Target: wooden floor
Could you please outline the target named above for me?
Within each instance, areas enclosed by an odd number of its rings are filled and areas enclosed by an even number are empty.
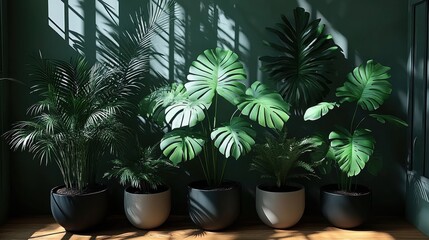
[[[49,216],[39,217],[13,219],[4,225],[0,227],[0,239],[59,239],[63,240],[80,239],[189,239],[193,240],[214,239],[228,240],[237,239],[271,239],[276,240],[280,239],[295,240],[334,239],[360,239],[381,240],[406,239],[410,240],[429,239],[407,222],[398,218],[375,218],[369,223],[359,229],[351,230],[343,230],[331,226],[322,219],[314,218],[305,218],[296,226],[288,230],[279,230],[270,228],[257,221],[253,222],[240,222],[226,230],[219,232],[206,232],[195,228],[186,217],[172,217],[162,226],[155,230],[145,231],[134,228],[129,224],[125,218],[117,216],[107,219],[105,223],[99,228],[87,233],[76,234],[68,233],[61,227]]]

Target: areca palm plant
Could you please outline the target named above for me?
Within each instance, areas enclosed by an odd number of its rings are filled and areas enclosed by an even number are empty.
[[[369,161],[376,161],[373,155],[375,148],[375,140],[370,129],[362,127],[364,123],[367,119],[373,119],[381,123],[392,123],[401,126],[407,126],[407,123],[397,117],[390,115],[374,113],[385,101],[390,95],[393,90],[389,81],[390,76],[389,72],[390,68],[382,65],[372,60],[370,60],[365,63],[357,67],[348,75],[344,85],[336,89],[337,101],[327,102],[322,102],[310,108],[305,112],[304,119],[312,121],[319,119],[332,110],[341,107],[347,103],[354,103],[354,111],[349,127],[340,127],[329,133],[329,144],[327,150],[327,161],[330,161],[337,166],[340,172],[339,177],[339,189],[349,192],[353,190],[352,179],[362,172]],[[357,113],[359,109],[372,113],[365,114],[361,119],[356,119]]]
[[[331,35],[325,33],[325,25],[319,23],[322,19],[310,20],[310,14],[303,9],[298,7],[294,11],[294,17],[293,21],[283,15],[281,16],[282,22],[277,24],[277,28],[267,28],[268,31],[272,33],[278,38],[279,42],[265,42],[267,46],[280,53],[275,56],[266,56],[259,58],[264,63],[262,70],[268,72],[271,79],[277,82],[278,89],[284,99],[290,103],[295,113],[302,114],[305,109],[321,101],[328,94],[330,81],[329,77],[332,72],[332,62],[336,55],[341,50],[333,41]]]
[[[101,35],[99,52],[102,57],[96,64],[89,64],[83,55],[69,62],[42,58],[36,59],[31,77],[34,82],[31,88],[33,93],[39,96],[40,100],[28,109],[28,113],[33,117],[29,120],[17,122],[6,135],[13,149],[20,149],[33,153],[35,157],[46,163],[55,162],[60,170],[66,188],[73,193],[82,193],[95,185],[97,161],[107,153],[116,154],[125,147],[128,129],[122,122],[123,118],[130,114],[132,107],[131,98],[139,93],[143,85],[142,81],[149,69],[148,59],[151,53],[151,39],[157,30],[166,26],[169,18],[168,11],[174,2],[167,0],[159,0],[154,3],[148,3],[149,12],[137,11],[136,15],[131,15],[131,20],[135,27],[129,30],[121,30],[117,24],[108,35]]]
[[[289,181],[299,178],[303,178],[318,177],[315,173],[315,168],[318,164],[318,161],[306,161],[303,157],[307,154],[311,153],[318,149],[321,144],[317,138],[310,137],[306,137],[299,139],[293,138],[289,138],[286,129],[276,138],[271,136],[266,139],[266,143],[262,144],[257,144],[254,149],[255,155],[252,159],[250,169],[258,172],[261,174],[261,178],[266,178],[274,181],[275,185],[278,189],[285,189],[288,185]]]
[[[246,77],[244,68],[238,59],[238,55],[229,50],[217,48],[205,50],[191,65],[189,69],[188,81],[184,84],[173,84],[155,91],[150,98],[150,113],[168,125],[170,129],[161,140],[160,146],[163,153],[175,164],[198,158],[201,164],[202,170],[209,186],[214,187],[221,185],[224,176],[227,160],[231,158],[237,159],[249,152],[254,144],[255,133],[249,120],[253,121],[264,127],[281,130],[289,117],[289,105],[282,99],[280,95],[259,81],[255,81],[247,90],[244,84]],[[222,98],[236,108],[232,114],[229,122],[219,124],[220,102]],[[225,106],[221,106],[224,113]]]

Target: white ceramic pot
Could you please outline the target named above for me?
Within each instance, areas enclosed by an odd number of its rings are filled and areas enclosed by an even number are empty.
[[[140,194],[130,193],[129,190],[131,188],[126,188],[124,195],[124,209],[128,220],[136,227],[142,229],[150,229],[155,228],[163,224],[167,219],[169,215],[171,207],[171,192],[170,188],[162,192],[150,194]]]
[[[278,191],[272,191],[270,187],[266,185],[260,185],[256,187],[256,208],[259,218],[267,225],[274,228],[288,228],[296,224],[301,218],[304,212],[305,206],[305,187],[298,185],[290,186],[290,191],[286,191],[282,192]]]

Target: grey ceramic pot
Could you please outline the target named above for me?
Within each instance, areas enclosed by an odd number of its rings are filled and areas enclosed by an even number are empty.
[[[124,195],[124,208],[127,219],[131,222],[133,226],[142,229],[150,229],[155,228],[163,224],[167,219],[169,215],[171,207],[171,191],[169,187],[165,187],[164,191],[156,193],[152,193],[144,194],[134,193],[130,192],[130,187],[125,190]]]
[[[56,193],[58,189],[59,189],[65,186],[59,186],[51,189],[51,211],[53,216],[57,223],[63,227],[66,231],[75,232],[85,231],[94,227],[103,221],[107,215],[108,203],[108,198],[107,187],[99,191],[90,193],[77,195],[64,195]]]
[[[199,227],[205,230],[214,231],[223,229],[233,224],[238,218],[240,210],[240,187],[238,183],[229,181],[224,183],[222,188],[208,189],[205,184],[205,181],[197,181],[199,182],[194,182],[188,185],[188,199],[189,215],[192,221]]]
[[[371,209],[371,191],[367,187],[360,185],[357,186],[357,191],[361,194],[353,195],[347,195],[336,192],[338,188],[336,184],[330,184],[322,187],[320,191],[321,205],[322,214],[334,226],[347,229],[357,227],[364,223],[369,217]]]
[[[260,185],[256,187],[256,210],[259,217],[266,225],[275,228],[288,228],[296,224],[301,218],[304,212],[305,206],[305,190],[303,186],[299,185],[289,186],[283,191],[279,191],[268,185]]]

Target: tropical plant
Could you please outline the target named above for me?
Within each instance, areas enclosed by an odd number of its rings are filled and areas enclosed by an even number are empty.
[[[279,43],[265,41],[266,45],[279,52],[278,56],[266,56],[259,58],[264,63],[262,70],[268,72],[271,79],[277,82],[278,90],[286,101],[290,103],[295,113],[302,114],[306,108],[315,104],[323,99],[329,91],[328,83],[331,83],[329,76],[332,72],[332,61],[341,50],[333,41],[331,35],[324,33],[324,25],[319,24],[322,19],[310,20],[310,14],[303,9],[298,7],[294,11],[294,22],[290,21],[286,16],[282,15],[282,22],[277,24],[277,28],[268,28],[266,29],[280,39]]]
[[[285,127],[285,130],[276,137],[271,136],[266,138],[266,143],[262,144],[256,144],[254,148],[254,154],[250,167],[251,170],[257,171],[261,174],[261,178],[266,178],[274,180],[275,186],[279,189],[286,188],[286,187],[291,179],[317,177],[315,173],[315,168],[319,163],[316,161],[311,161],[308,155],[318,149],[320,145],[320,141],[312,137],[305,137],[300,139],[292,138],[287,138],[288,134]],[[306,156],[307,161],[301,157]]]
[[[115,178],[119,179],[120,184],[125,186],[129,185],[134,188],[137,193],[152,193],[157,191],[159,187],[165,184],[165,183],[159,173],[172,166],[172,165],[168,160],[164,158],[159,150],[159,146],[148,147],[139,147],[139,156],[138,160],[127,160],[117,159],[113,161],[114,167],[105,175],[108,179]]]
[[[156,30],[165,26],[169,18],[168,9],[173,5],[171,1],[160,0],[155,3],[149,3],[150,9],[148,14],[141,10],[131,17],[135,25],[135,29],[121,31],[117,26],[109,36],[100,35],[100,53],[102,57],[100,61],[91,66],[83,56],[69,62],[42,58],[36,59],[31,77],[35,84],[31,87],[33,93],[39,96],[40,100],[29,108],[27,113],[34,117],[27,121],[20,121],[5,135],[14,150],[20,149],[33,153],[35,158],[47,163],[54,161],[60,169],[66,188],[77,193],[82,193],[95,185],[97,163],[107,151],[115,155],[124,147],[128,130],[121,120],[129,113],[131,108],[130,99],[138,93],[142,86],[142,80],[149,68],[148,59],[150,55],[151,38]]]
[[[163,152],[175,165],[198,157],[205,177],[209,186],[215,187],[221,184],[223,179],[227,161],[230,157],[237,159],[249,152],[254,144],[255,132],[250,124],[243,115],[265,127],[281,130],[284,124],[289,118],[289,105],[275,92],[259,81],[254,82],[247,90],[243,82],[246,78],[244,67],[239,61],[237,54],[231,51],[217,48],[207,50],[198,56],[196,61],[191,64],[185,85],[181,84],[175,84],[160,89],[151,94],[149,113],[162,120],[170,129],[161,140],[160,147]],[[236,107],[228,123],[219,124],[219,112],[227,110],[224,103],[220,111],[219,103],[222,98]],[[217,155],[220,151],[222,156]],[[240,116],[236,115],[240,111]]]
[[[392,115],[378,114],[373,113],[367,114],[357,122],[356,118],[359,108],[365,111],[373,112],[379,108],[391,94],[392,90],[389,80],[390,76],[389,72],[390,68],[382,65],[370,59],[366,64],[362,64],[349,73],[343,86],[337,88],[336,93],[338,100],[333,102],[322,102],[308,109],[304,115],[304,120],[316,120],[327,114],[331,110],[341,107],[347,102],[355,104],[353,115],[350,124],[349,128],[339,127],[328,135],[330,144],[326,146],[326,160],[331,161],[338,166],[339,172],[339,189],[350,192],[353,188],[352,181],[367,165],[369,161],[377,160],[372,157],[375,149],[375,141],[371,130],[362,127],[362,125],[368,117],[376,120],[381,123],[392,123],[401,126],[408,126],[406,122]]]

